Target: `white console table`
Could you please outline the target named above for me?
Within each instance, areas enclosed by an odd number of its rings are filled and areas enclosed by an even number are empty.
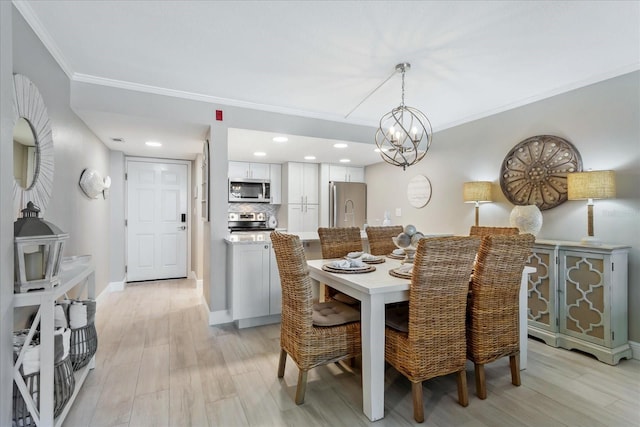
[[[62,264],[59,276],[61,283],[53,289],[15,294],[13,300],[13,308],[32,306],[39,306],[38,312],[29,332],[29,338],[23,348],[27,346],[37,327],[40,323],[40,407],[36,407],[35,403],[19,371],[21,363],[21,358],[18,359],[14,367],[14,379],[20,391],[33,418],[40,427],[56,427],[61,426],[89,371],[95,367],[95,357],[87,365],[74,372],[75,378],[75,388],[71,397],[61,414],[55,419],[53,418],[54,408],[54,309],[56,300],[78,285],[86,286],[88,298],[95,299],[95,275],[93,263],[81,260]]]

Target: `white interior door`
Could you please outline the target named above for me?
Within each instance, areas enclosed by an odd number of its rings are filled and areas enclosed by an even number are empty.
[[[188,164],[170,163],[155,163],[139,161],[127,161],[127,281],[137,281],[187,277],[187,221],[189,217],[187,210],[188,174]]]

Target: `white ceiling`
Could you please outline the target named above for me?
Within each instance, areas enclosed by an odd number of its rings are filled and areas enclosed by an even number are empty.
[[[366,95],[392,74],[396,64],[407,61],[413,66],[406,76],[406,104],[424,111],[437,131],[622,74],[640,69],[640,2],[636,1],[372,1],[124,1],[14,1],[16,6],[72,80],[191,99],[365,125],[376,126],[380,116],[400,103],[400,75],[396,75],[364,102],[348,118],[344,118]],[[79,115],[109,147],[137,155],[158,155],[141,146],[145,139],[161,139],[168,157],[191,158],[200,151],[204,125],[175,123],[169,117],[158,120],[137,120],[131,115],[82,110]],[[234,131],[229,152],[239,159],[255,148],[243,133]],[[301,148],[300,155],[322,143],[312,138],[313,146]],[[109,138],[126,135],[124,144],[113,143]],[[281,155],[273,151],[274,160]],[[326,157],[336,162],[339,157]]]

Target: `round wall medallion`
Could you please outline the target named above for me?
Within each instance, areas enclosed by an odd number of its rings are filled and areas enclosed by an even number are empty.
[[[501,188],[506,198],[516,205],[536,205],[541,210],[547,210],[559,205],[567,200],[567,188],[566,173],[582,171],[582,162],[580,154],[571,143],[560,137],[548,135],[539,135],[527,139],[517,144],[507,155],[502,164],[500,178]]]
[[[430,201],[431,195],[431,184],[428,178],[423,175],[417,175],[410,180],[407,189],[407,195],[410,205],[416,208],[422,208]]]

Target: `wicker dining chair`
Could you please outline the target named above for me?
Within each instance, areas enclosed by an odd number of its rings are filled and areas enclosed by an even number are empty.
[[[519,296],[522,272],[535,240],[534,236],[530,234],[509,235],[496,235],[483,237],[472,277],[469,302],[467,309],[467,358],[474,363],[476,393],[481,400],[487,397],[484,365],[504,357],[509,356],[512,384],[517,386],[521,384],[519,364]]]
[[[387,255],[397,248],[393,242],[392,238],[403,232],[403,228],[400,224],[395,226],[368,226],[366,230],[369,247],[369,252],[373,255]]]
[[[427,238],[420,240],[416,251],[409,295],[409,305],[405,328],[385,327],[385,360],[412,382],[414,418],[419,423],[424,421],[422,382],[429,379],[453,373],[457,373],[458,399],[461,406],[468,406],[468,399],[465,364],[466,360],[465,319],[469,277],[481,238],[468,236]]]
[[[519,234],[519,229],[515,227],[500,227],[478,226],[471,226],[470,230],[469,235],[474,236],[484,237],[490,235],[515,235]]]
[[[282,291],[282,306],[280,344],[281,348],[278,371],[279,379],[284,376],[287,355],[292,358],[299,370],[295,401],[298,405],[304,403],[308,371],[314,367],[360,356],[361,352],[361,338],[360,313],[355,309],[337,301],[313,304],[312,282],[307,264],[303,246],[298,236],[274,232],[270,234],[278,266]]]
[[[321,227],[317,229],[320,240],[323,259],[341,258],[352,252],[356,252],[363,251],[361,233],[358,227]],[[325,286],[325,301],[336,300],[351,305],[358,305],[359,301],[326,285]]]

